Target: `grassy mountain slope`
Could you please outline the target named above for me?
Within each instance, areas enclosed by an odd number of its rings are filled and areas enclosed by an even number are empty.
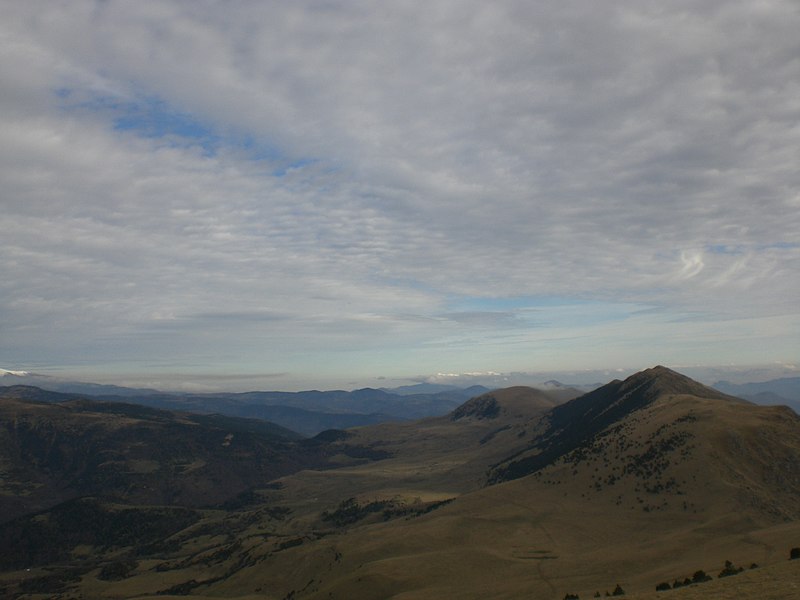
[[[367,463],[350,466],[344,460],[341,468],[334,471],[308,472],[282,480],[287,495],[305,498],[316,498],[316,508],[323,510],[340,501],[354,496],[369,501],[399,497],[409,500],[417,498],[434,501],[450,498],[481,487],[485,484],[487,471],[495,462],[526,444],[525,431],[529,423],[568,398],[579,394],[573,390],[544,391],[521,386],[486,393],[470,400],[448,415],[406,423],[387,423],[348,430],[345,443],[382,450],[388,457],[378,463]]]
[[[305,543],[274,558],[275,573],[293,572],[293,577],[260,574],[261,586],[294,590],[300,598],[477,598],[562,597],[569,591],[588,598],[596,591],[612,590],[618,581],[631,591],[644,592],[667,579],[720,568],[726,558],[741,564],[777,562],[800,533],[800,511],[796,502],[800,489],[800,424],[796,416],[786,409],[754,406],[708,389],[669,370],[658,368],[560,406],[526,425],[541,434],[527,442],[524,452],[512,452],[515,461],[550,451],[552,456],[527,475],[460,495],[454,502],[416,518],[364,523],[349,529],[346,535]],[[470,401],[470,425],[498,417],[490,401]],[[435,469],[442,457],[419,447],[417,470]],[[385,487],[389,477],[408,486],[408,473],[380,473]],[[233,578],[223,589],[232,592],[238,585]],[[360,468],[365,479],[370,467]],[[498,434],[492,441],[504,445]]]

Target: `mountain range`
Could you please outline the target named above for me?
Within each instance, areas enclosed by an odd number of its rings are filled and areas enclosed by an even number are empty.
[[[488,391],[484,386],[474,386],[467,388],[430,384],[422,384],[401,387],[395,390],[367,388],[350,391],[338,390],[324,391],[312,390],[296,392],[260,391],[237,393],[165,393],[156,390],[77,382],[25,372],[3,370],[0,376],[0,386],[7,387],[18,385],[38,387],[44,390],[82,395],[109,402],[128,402],[162,409],[268,420],[306,436],[311,436],[328,429],[342,429],[390,421],[410,420],[445,414],[472,396]]]
[[[774,379],[763,382],[756,382],[741,384],[736,384],[726,381],[719,381],[713,384],[714,388],[729,394],[744,398],[758,404],[771,405],[788,405],[800,414],[800,377]]]
[[[0,555],[0,592],[12,597],[185,597],[293,600],[340,598],[585,598],[620,591],[630,598],[792,598],[800,583],[800,561],[787,560],[800,540],[800,417],[788,408],[760,406],[703,385],[665,367],[654,367],[584,394],[562,389],[507,388],[480,393],[443,415],[320,433],[306,440],[263,421],[171,411],[57,394],[31,388],[7,388],[0,392],[2,472],[0,539],[11,540]]]

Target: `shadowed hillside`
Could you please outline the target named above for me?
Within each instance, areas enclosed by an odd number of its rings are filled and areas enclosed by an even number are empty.
[[[0,507],[3,520],[49,507],[71,498],[90,495],[125,503],[175,505],[195,507],[221,504],[256,486],[264,485],[275,478],[307,467],[325,467],[332,453],[350,455],[359,460],[370,452],[340,442],[333,452],[324,441],[302,439],[295,433],[265,421],[223,416],[179,413],[131,404],[102,402],[20,386],[0,390],[0,449],[4,477],[0,482]]]

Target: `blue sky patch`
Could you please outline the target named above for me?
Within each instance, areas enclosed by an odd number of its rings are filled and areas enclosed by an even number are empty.
[[[315,158],[289,156],[279,145],[248,134],[240,135],[228,132],[223,135],[213,126],[192,114],[178,109],[160,97],[143,94],[132,99],[122,98],[117,95],[92,94],[88,100],[69,102],[79,95],[77,91],[67,88],[54,89],[54,95],[61,100],[62,110],[78,110],[108,116],[114,131],[130,133],[146,138],[164,140],[169,146],[200,146],[206,156],[215,156],[224,145],[242,152],[251,160],[272,163],[274,167],[270,173],[276,177],[284,177],[289,171],[317,163]]]

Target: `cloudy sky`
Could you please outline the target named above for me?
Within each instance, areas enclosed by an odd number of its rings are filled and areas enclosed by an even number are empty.
[[[796,0],[591,2],[467,1],[14,2],[0,1],[0,367],[125,383],[289,389],[409,383],[408,379],[459,380],[463,373],[530,373],[671,366],[762,365],[789,373],[800,360],[800,10]]]

